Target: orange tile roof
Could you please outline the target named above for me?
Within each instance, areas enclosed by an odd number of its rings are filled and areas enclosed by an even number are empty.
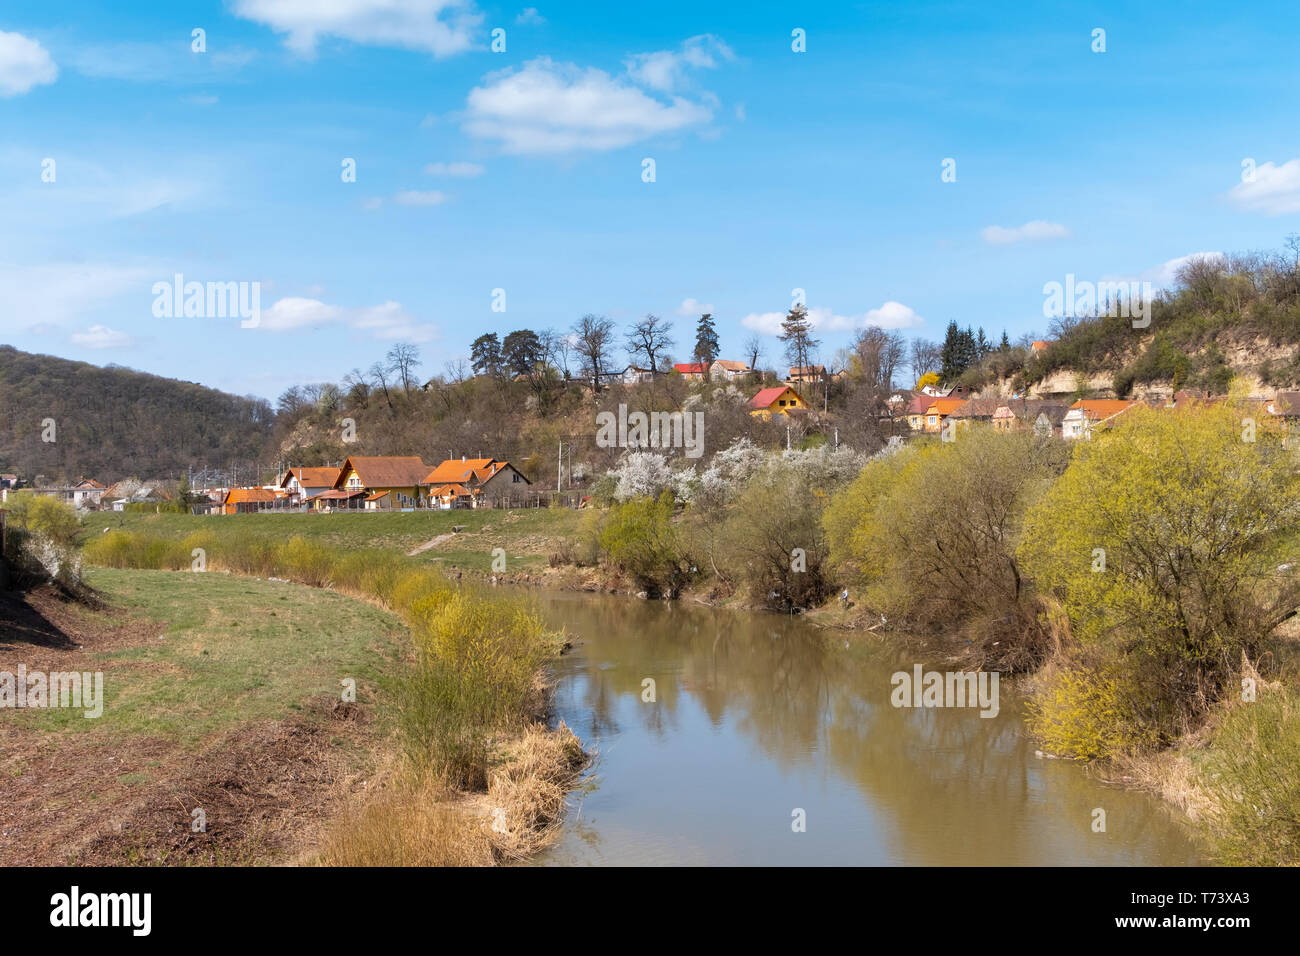
[[[1077,409],[1082,410],[1088,419],[1099,420],[1109,418],[1134,406],[1136,402],[1125,400],[1101,399],[1080,399],[1070,406],[1071,410]]]
[[[364,456],[362,457],[349,457],[345,462],[336,483],[342,479],[343,474],[350,468],[360,476],[362,484],[368,488],[394,488],[413,487],[421,484],[429,468],[418,456]]]
[[[947,416],[966,403],[967,399],[963,398],[948,398],[935,398],[928,406],[926,412],[927,415],[933,412],[939,415]]]
[[[485,481],[509,465],[507,461],[488,458],[478,459],[447,459],[425,475],[420,484],[440,485],[467,481],[472,477],[481,482]]]
[[[233,488],[228,491],[225,500],[224,504],[233,504],[259,502],[274,501],[277,497],[276,493],[270,489],[256,488]]]

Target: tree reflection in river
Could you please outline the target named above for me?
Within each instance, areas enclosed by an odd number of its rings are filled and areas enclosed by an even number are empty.
[[[559,862],[617,862],[953,864],[1188,863],[1198,854],[1163,806],[1145,795],[1103,787],[1076,764],[1038,759],[1024,735],[1014,695],[1003,684],[999,715],[982,719],[978,709],[896,709],[889,704],[890,675],[917,662],[900,658],[897,639],[852,635],[813,628],[797,618],[716,610],[681,604],[563,595],[543,598],[546,613],[566,627],[576,646],[557,666],[557,711],[599,754],[595,789],[583,798],[582,833],[565,837],[547,859]],[[807,810],[807,833],[791,832],[791,811]],[[1091,832],[1092,810],[1107,810],[1107,832]],[[654,678],[657,701],[642,701],[643,679]]]

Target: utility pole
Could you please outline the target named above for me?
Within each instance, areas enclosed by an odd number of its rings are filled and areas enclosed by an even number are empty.
[[[563,441],[558,443],[557,452],[557,496],[561,489],[562,481]]]
[[[791,432],[789,424],[787,427],[787,450],[790,450],[791,446]]]

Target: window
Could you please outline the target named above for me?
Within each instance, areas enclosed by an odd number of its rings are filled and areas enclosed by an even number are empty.
[[[358,489],[362,487],[360,476],[354,474],[349,477],[347,484],[348,488],[353,489]]]
[[[512,483],[519,483],[521,480],[521,476],[516,473],[512,475]]]

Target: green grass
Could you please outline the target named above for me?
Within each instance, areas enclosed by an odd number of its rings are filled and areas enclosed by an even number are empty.
[[[582,515],[573,509],[489,509],[446,512],[222,515],[134,514],[100,513],[84,520],[83,541],[93,541],[106,528],[142,532],[169,538],[181,538],[195,531],[209,532],[220,538],[226,535],[248,536],[278,544],[295,535],[340,550],[376,548],[404,554],[440,535],[452,533],[453,526],[465,526],[456,537],[415,557],[417,561],[487,572],[492,568],[492,549],[505,548],[508,572],[544,566],[561,539],[570,538],[577,528]]]
[[[102,653],[105,704],[102,717],[86,720],[80,710],[54,708],[19,713],[42,729],[114,735],[165,735],[188,747],[209,735],[252,721],[283,718],[314,700],[339,699],[343,677],[356,680],[358,702],[365,705],[384,692],[388,662],[409,653],[409,633],[396,616],[364,602],[320,589],[214,572],[198,573],[138,570],[91,569],[86,577],[112,604],[126,608],[133,616],[166,623],[161,635],[143,645]],[[96,670],[96,658],[86,668]]]

